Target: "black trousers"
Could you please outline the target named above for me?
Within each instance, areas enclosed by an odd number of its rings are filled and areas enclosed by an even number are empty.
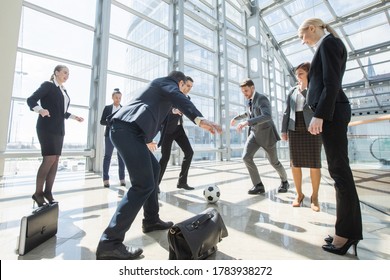
[[[335,227],[335,234],[345,238],[359,240],[363,239],[362,230],[362,222],[360,204],[352,172],[349,164],[348,151],[348,145],[347,132],[348,124],[351,118],[351,111],[350,104],[346,103],[336,103],[333,120],[329,121],[324,120],[323,127],[322,138],[327,160],[330,175],[335,182],[336,198],[336,213],[337,217]]]
[[[144,134],[137,124],[118,121],[114,121],[111,127],[110,134],[111,139],[115,147],[120,154],[125,164],[129,174],[131,185],[128,191],[119,204],[108,226],[105,230],[100,240],[98,250],[113,250],[122,244],[126,233],[129,229],[142,206],[144,210],[144,223],[153,223],[159,221],[159,209],[157,185],[160,168],[157,160],[147,147]]]
[[[192,159],[194,153],[188,138],[186,134],[182,125],[177,125],[176,130],[172,133],[165,133],[162,140],[161,145],[161,152],[162,156],[159,162],[160,166],[160,172],[159,179],[158,183],[160,183],[166,170],[167,165],[170,157],[173,141],[176,141],[179,146],[182,150],[184,154],[183,161],[181,167],[181,171],[179,175],[178,184],[187,184],[188,174]]]

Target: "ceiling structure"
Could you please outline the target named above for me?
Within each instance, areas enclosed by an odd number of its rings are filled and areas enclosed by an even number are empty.
[[[313,49],[303,44],[297,35],[298,28],[305,19],[313,17],[321,18],[324,22],[330,24],[340,36],[346,46],[348,53],[347,67],[343,81],[343,86],[351,102],[354,115],[390,113],[390,0],[281,0],[277,1],[261,0],[254,1],[244,0],[237,0],[247,13],[258,12],[263,23],[268,28],[275,45],[286,59],[287,67],[293,67],[304,61],[310,61],[314,53]]]

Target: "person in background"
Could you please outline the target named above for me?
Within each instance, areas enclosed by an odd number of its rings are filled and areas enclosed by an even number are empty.
[[[303,204],[304,195],[302,191],[302,167],[306,168],[310,168],[310,175],[312,187],[311,204],[311,209],[319,213],[320,209],[318,195],[321,177],[321,153],[322,141],[320,135],[314,135],[309,133],[307,129],[314,114],[305,102],[307,92],[308,80],[308,74],[310,67],[310,63],[306,62],[299,65],[295,69],[295,74],[299,84],[293,88],[288,95],[286,109],[283,116],[282,125],[282,131],[281,138],[286,141],[289,141],[290,163],[297,196],[291,205],[294,207],[299,207]]]
[[[181,167],[181,171],[178,178],[177,188],[182,188],[186,190],[193,190],[194,188],[189,186],[187,183],[188,174],[192,159],[194,153],[188,138],[184,130],[183,123],[183,114],[180,110],[176,108],[172,108],[171,112],[168,115],[163,124],[160,141],[159,140],[158,146],[161,146],[161,158],[159,162],[161,170],[158,183],[159,185],[163,177],[170,157],[173,141],[176,141],[179,146],[184,152],[184,156]],[[188,95],[193,86],[193,79],[187,75],[186,79],[186,83],[181,92],[190,99]]]
[[[308,129],[311,134],[321,135],[328,165],[329,172],[335,183],[336,197],[336,212],[335,235],[325,238],[326,245],[321,246],[325,251],[341,255],[345,254],[352,245],[357,256],[357,243],[363,239],[360,203],[352,173],[349,163],[347,130],[351,117],[351,107],[348,99],[342,88],[342,80],[346,67],[347,51],[342,41],[333,28],[318,18],[311,18],[304,21],[298,29],[298,35],[302,42],[316,49],[312,60],[308,78],[309,83],[306,101],[314,113]]]
[[[103,184],[105,188],[110,188],[109,175],[109,170],[114,147],[109,136],[109,128],[107,120],[107,117],[119,110],[122,106],[120,105],[122,94],[118,88],[115,88],[112,94],[113,104],[105,106],[101,117],[100,124],[106,126],[104,135],[105,147],[105,152],[103,162]],[[126,186],[125,180],[124,163],[119,153],[117,153],[118,163],[118,170],[120,182],[120,186]]]
[[[40,207],[47,203],[51,204],[56,202],[52,194],[52,191],[58,167],[59,158],[61,154],[65,132],[65,125],[64,120],[70,118],[80,122],[84,120],[83,118],[72,114],[68,112],[70,101],[68,94],[63,84],[69,79],[69,68],[63,65],[57,65],[49,81],[44,82],[31,96],[27,98],[27,103],[30,109],[39,114],[37,122],[36,129],[41,149],[41,153],[43,157],[42,162],[38,170],[36,180],[36,188],[35,192],[32,196],[33,201]]]
[[[237,124],[237,131],[241,132],[243,128],[249,126],[249,135],[246,141],[242,157],[249,173],[253,186],[247,193],[252,195],[265,193],[265,188],[262,182],[257,168],[253,159],[256,152],[262,147],[265,151],[268,160],[278,173],[281,180],[281,183],[277,191],[281,193],[286,193],[289,187],[286,171],[278,159],[276,146],[276,142],[280,140],[278,133],[272,119],[272,110],[270,102],[266,96],[255,91],[255,87],[253,82],[251,79],[247,79],[240,83],[241,92],[248,101],[248,111],[240,115],[234,117],[231,121],[231,126],[235,125],[237,121],[244,119],[248,119]]]
[[[104,231],[97,246],[96,259],[108,259],[125,260],[138,258],[144,251],[140,248],[127,248],[123,243],[126,233],[130,228],[139,211],[143,207],[142,231],[146,233],[158,230],[165,230],[170,228],[174,223],[162,221],[159,216],[158,187],[158,182],[160,171],[160,167],[158,162],[151,150],[156,145],[148,145],[158,133],[164,120],[173,107],[178,109],[188,118],[202,128],[212,133],[222,133],[221,126],[205,119],[193,104],[182,92],[186,82],[186,76],[181,71],[173,71],[167,76],[153,80],[143,92],[126,106],[122,107],[111,119],[110,136],[113,143],[123,158],[130,177],[131,186],[119,204],[108,226]]]

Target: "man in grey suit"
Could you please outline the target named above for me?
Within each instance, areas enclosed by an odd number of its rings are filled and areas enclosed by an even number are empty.
[[[110,136],[114,145],[124,161],[130,177],[131,186],[119,204],[108,226],[103,233],[100,239],[96,253],[96,259],[112,259],[121,260],[136,259],[142,254],[143,250],[139,248],[129,250],[123,243],[126,233],[130,228],[139,211],[143,207],[142,231],[146,233],[158,230],[165,230],[171,227],[174,223],[162,221],[159,216],[158,189],[158,183],[160,168],[158,161],[148,148],[147,144],[151,143],[160,128],[162,123],[173,107],[178,109],[188,118],[200,127],[213,134],[222,132],[221,126],[204,118],[194,105],[182,92],[186,82],[186,77],[183,72],[173,71],[168,76],[153,80],[145,90],[128,104],[117,111],[110,121]]]
[[[240,85],[241,91],[246,99],[249,100],[248,105],[248,111],[235,117],[231,121],[231,126],[235,125],[238,120],[248,119],[237,124],[237,131],[241,132],[244,127],[249,126],[249,134],[244,149],[242,157],[250,175],[253,186],[248,192],[248,194],[261,194],[265,193],[265,189],[260,177],[257,167],[253,159],[256,152],[262,147],[265,151],[267,157],[270,163],[278,173],[281,179],[281,184],[278,189],[278,192],[285,193],[289,187],[286,171],[278,159],[277,155],[276,144],[280,139],[271,115],[272,109],[269,101],[266,96],[255,91],[255,87],[253,81],[250,79],[245,79]]]

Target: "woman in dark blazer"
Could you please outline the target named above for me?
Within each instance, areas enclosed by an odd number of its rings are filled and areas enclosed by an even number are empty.
[[[353,245],[356,253],[358,242],[363,239],[362,232],[362,224],[360,204],[351,169],[349,165],[347,131],[351,116],[351,108],[347,97],[342,88],[342,79],[345,71],[347,58],[347,51],[343,43],[332,27],[317,18],[311,18],[304,21],[299,28],[298,35],[304,43],[316,49],[309,73],[309,83],[306,101],[314,113],[308,129],[310,133],[316,135],[321,134],[328,164],[329,173],[335,182],[336,198],[336,214],[335,235],[325,238],[326,244],[321,247],[326,251],[342,255],[346,254],[349,248]],[[330,33],[326,34],[325,29]]]
[[[105,188],[110,188],[109,175],[109,170],[114,147],[111,140],[109,136],[109,126],[107,120],[108,117],[113,114],[117,111],[122,107],[120,103],[121,102],[122,94],[118,88],[115,88],[112,94],[113,104],[105,106],[101,117],[100,124],[105,126],[104,141],[105,147],[104,151],[105,151],[104,155],[103,164],[103,184]],[[125,166],[123,160],[118,151],[117,155],[118,163],[118,173],[120,181],[120,186],[126,186],[125,179],[125,170],[124,172]]]
[[[295,68],[295,74],[299,83],[291,90],[287,98],[287,105],[283,116],[282,125],[282,131],[281,138],[286,141],[289,141],[290,163],[297,196],[291,205],[294,207],[301,207],[304,197],[302,190],[302,167],[306,168],[310,168],[310,175],[312,187],[311,204],[311,209],[319,213],[320,209],[318,198],[319,187],[321,178],[321,153],[322,141],[320,135],[312,135],[307,129],[311,120],[313,113],[306,103],[306,97],[308,82],[308,75],[310,67],[310,62],[304,62]]]
[[[33,201],[40,207],[46,203],[45,199],[50,203],[55,202],[52,193],[52,189],[57,170],[59,158],[61,154],[65,132],[65,127],[64,120],[70,118],[82,122],[83,118],[71,114],[67,111],[69,106],[70,100],[66,90],[63,85],[67,80],[69,76],[69,69],[65,66],[61,65],[57,65],[49,81],[44,82],[26,101],[31,110],[39,114],[36,127],[37,133],[41,148],[43,159],[38,171],[36,181],[36,190],[32,197]]]

